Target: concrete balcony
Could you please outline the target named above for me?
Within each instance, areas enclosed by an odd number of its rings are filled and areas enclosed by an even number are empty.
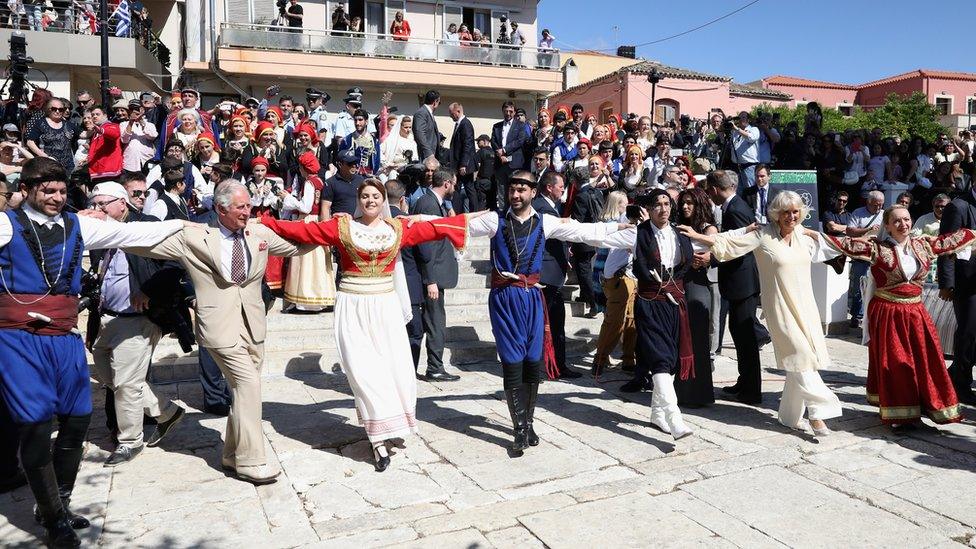
[[[55,73],[80,69],[97,75],[97,69],[101,66],[100,37],[96,35],[49,31],[20,31],[25,35],[27,43],[27,55],[33,57],[35,69],[28,74],[28,79],[43,87],[42,73],[52,80],[59,80]],[[151,82],[164,90],[170,85],[166,76],[168,71],[157,58],[136,39],[109,37],[109,62],[113,84],[119,85],[124,89],[143,89]],[[0,58],[5,62],[9,55],[9,42],[13,29],[0,29]]]
[[[398,83],[405,86],[429,86],[434,83],[444,87],[548,93],[561,91],[560,52],[523,47],[519,48],[489,45],[483,47],[446,43],[439,40],[412,38],[408,41],[398,41],[387,35],[341,35],[309,30],[293,33],[280,28],[259,25],[224,23],[221,28],[218,52],[220,67],[226,72],[239,75],[296,76],[312,79],[355,81],[364,84],[381,84]]]

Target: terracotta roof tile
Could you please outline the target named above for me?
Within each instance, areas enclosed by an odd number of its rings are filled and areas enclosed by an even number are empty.
[[[663,77],[670,78],[693,79],[711,81],[732,81],[730,77],[695,71],[688,69],[666,65],[655,61],[644,61],[639,63],[625,67],[621,71],[628,72],[634,74],[649,74],[654,67]]]
[[[765,85],[774,85],[795,86],[814,87],[851,90],[856,90],[857,86],[846,84],[823,81],[793,77],[784,75],[776,75],[764,78],[760,81]]]
[[[769,98],[785,101],[792,99],[792,95],[783,91],[754,86],[739,84],[732,82],[730,85],[730,94],[737,95],[744,95]]]

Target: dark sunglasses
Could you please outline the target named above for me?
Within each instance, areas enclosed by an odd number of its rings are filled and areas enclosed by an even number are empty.
[[[132,190],[134,191],[130,191],[130,193],[133,198],[148,197],[148,190]]]
[[[67,112],[69,108],[65,107],[52,107],[48,110],[51,112]]]

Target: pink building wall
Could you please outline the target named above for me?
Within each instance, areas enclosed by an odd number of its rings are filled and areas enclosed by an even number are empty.
[[[738,95],[731,95],[728,99],[728,107],[722,110],[728,115],[732,115],[742,111],[750,111],[755,107],[761,105],[780,106],[784,105],[788,106],[792,105],[792,101],[782,101],[771,98],[766,98]]]
[[[711,108],[721,108],[726,111],[730,104],[729,89],[729,82],[670,78],[662,80],[657,86],[655,98],[659,105],[670,100],[677,104],[677,115],[686,114],[694,118],[706,118]],[[647,80],[645,75],[632,74],[628,76],[627,111],[642,115],[650,113],[651,84]]]
[[[620,107],[624,102],[624,92],[616,78],[610,78],[605,81],[590,85],[582,85],[579,89],[566,91],[555,95],[549,98],[548,103],[549,109],[554,112],[558,106],[564,104],[569,106],[579,102],[584,108],[584,112],[588,114],[596,114],[599,118],[600,108],[608,102],[612,105],[614,113],[620,113]]]
[[[770,84],[766,86],[769,89],[785,92],[792,95],[794,99],[789,103],[792,107],[799,103],[816,102],[825,107],[835,107],[839,104],[846,104],[851,105],[855,104],[858,92],[856,89],[836,89],[808,86],[789,85],[779,84]]]
[[[874,108],[878,106],[883,105],[888,95],[892,93],[896,93],[902,95],[909,95],[917,91],[924,91],[924,79],[920,76],[916,76],[901,80],[870,86],[860,86],[857,96],[857,104],[867,109]],[[929,97],[930,103],[933,99]]]

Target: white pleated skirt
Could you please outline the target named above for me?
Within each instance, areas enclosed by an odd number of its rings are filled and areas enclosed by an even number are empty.
[[[337,295],[334,314],[336,340],[341,366],[351,386],[360,423],[365,429],[371,443],[396,438],[403,438],[419,431],[415,415],[417,394],[416,379],[402,311],[394,289],[392,277],[343,277]]]

